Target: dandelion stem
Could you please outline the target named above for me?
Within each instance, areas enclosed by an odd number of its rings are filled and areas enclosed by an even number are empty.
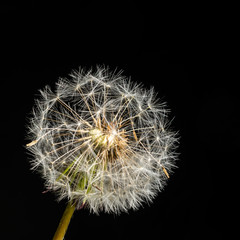
[[[63,240],[69,224],[72,216],[75,210],[75,205],[71,202],[69,202],[64,212],[57,229],[53,238],[53,240]]]

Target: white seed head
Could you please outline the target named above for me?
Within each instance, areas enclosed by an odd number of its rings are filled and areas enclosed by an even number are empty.
[[[122,211],[126,211],[131,208],[136,209],[145,201],[151,201],[157,193],[163,189],[176,159],[175,149],[177,140],[175,133],[169,130],[167,118],[167,111],[164,104],[159,102],[153,89],[149,90],[143,89],[142,85],[137,85],[119,73],[114,74],[103,68],[98,68],[96,72],[90,71],[85,74],[83,70],[75,71],[70,75],[71,79],[61,79],[57,82],[56,91],[52,92],[48,86],[41,92],[42,98],[36,102],[29,128],[29,137],[33,141],[26,145],[33,155],[32,168],[39,170],[45,180],[47,188],[57,192],[59,200],[67,198],[75,203],[79,209],[83,204],[93,212],[97,213],[101,211],[118,213]]]

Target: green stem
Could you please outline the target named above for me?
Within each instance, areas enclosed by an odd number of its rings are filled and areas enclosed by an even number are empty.
[[[63,240],[69,224],[72,216],[75,210],[75,205],[70,202],[69,202],[64,212],[57,229],[53,238],[53,240]]]

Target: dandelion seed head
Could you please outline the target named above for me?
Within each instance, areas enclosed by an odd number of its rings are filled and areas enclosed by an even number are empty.
[[[149,90],[144,89],[142,85],[133,82],[119,73],[112,73],[107,69],[99,67],[96,72],[90,71],[86,73],[82,70],[72,72],[69,79],[59,79],[54,92],[48,87],[40,91],[42,98],[36,101],[29,127],[29,137],[32,142],[28,143],[27,147],[32,153],[32,169],[39,171],[44,179],[46,187],[56,192],[59,200],[66,198],[74,202],[78,208],[85,206],[95,213],[102,211],[118,213],[131,209],[138,209],[143,202],[152,201],[156,194],[163,189],[175,165],[176,155],[175,150],[177,143],[176,133],[169,129],[166,106],[158,100],[153,88]]]

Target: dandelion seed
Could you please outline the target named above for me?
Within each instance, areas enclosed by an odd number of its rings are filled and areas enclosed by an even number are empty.
[[[175,163],[176,157],[175,149],[177,141],[176,134],[168,130],[167,111],[164,104],[159,102],[153,89],[145,90],[142,85],[135,84],[119,73],[114,75],[106,69],[98,68],[96,72],[89,71],[85,74],[82,70],[73,72],[70,79],[62,79],[58,81],[55,92],[51,91],[49,87],[42,91],[42,98],[34,109],[29,130],[29,134],[32,141],[25,146],[33,153],[34,158],[32,162],[33,169],[39,169],[45,181],[46,188],[56,192],[59,200],[66,198],[79,209],[83,207],[89,208],[91,212],[97,213],[101,211],[117,213],[131,209],[137,209],[144,201],[150,201],[163,189]]]
[[[36,144],[38,140],[33,140],[33,141],[25,145],[28,147],[30,147]]]

